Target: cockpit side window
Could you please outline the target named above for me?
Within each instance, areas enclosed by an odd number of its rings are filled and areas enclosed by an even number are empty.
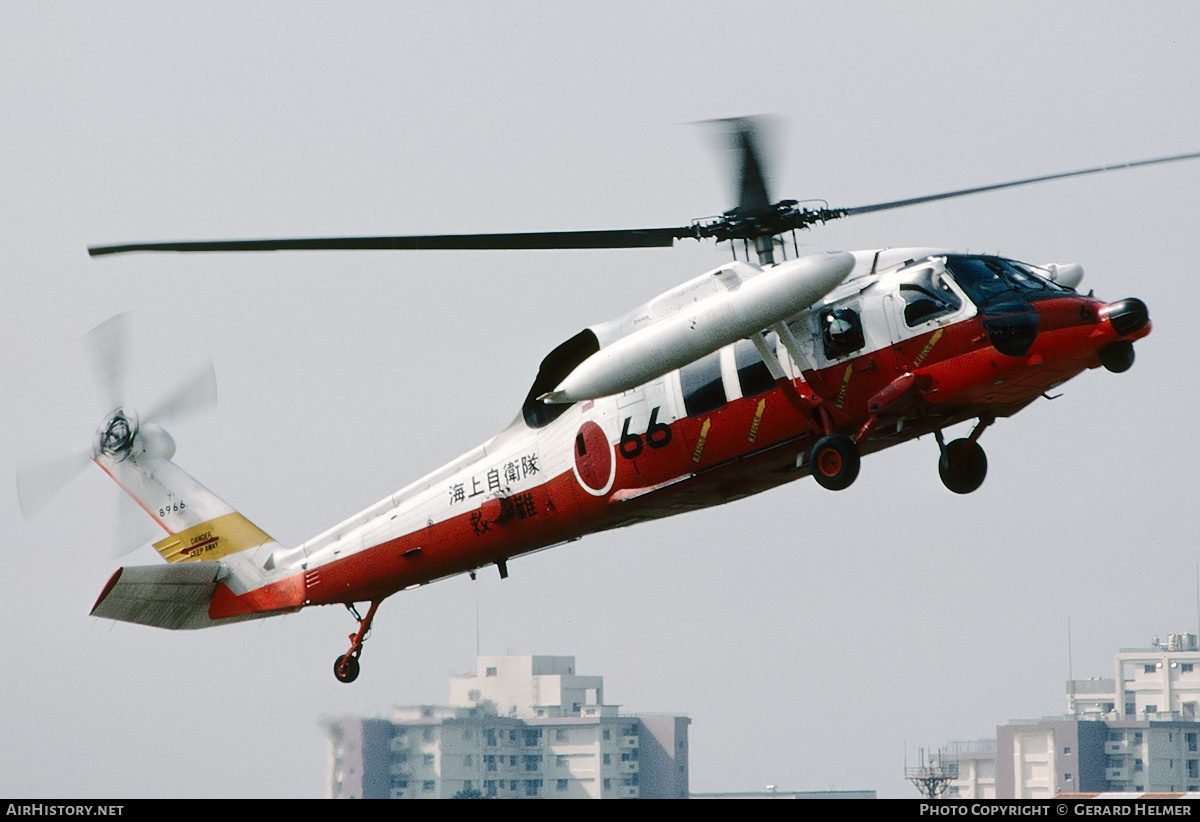
[[[826,359],[833,360],[849,355],[862,348],[865,344],[861,322],[857,311],[850,308],[824,310],[820,316],[823,346]]]
[[[957,311],[962,305],[961,297],[948,285],[943,275],[936,272],[933,268],[925,267],[908,276],[908,281],[899,285],[899,293],[904,306],[903,310],[905,323],[910,328]]]
[[[920,324],[955,311],[962,304],[952,293],[941,291],[934,292],[917,285],[902,285],[899,290],[905,305],[904,314],[906,324],[911,328]]]

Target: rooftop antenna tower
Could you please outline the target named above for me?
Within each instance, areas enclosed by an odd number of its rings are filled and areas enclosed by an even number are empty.
[[[905,778],[913,783],[922,796],[934,799],[941,797],[947,790],[950,782],[958,778],[959,772],[957,761],[945,762],[942,751],[930,756],[927,765],[925,748],[920,748],[919,753],[919,764],[915,767],[905,767]]]

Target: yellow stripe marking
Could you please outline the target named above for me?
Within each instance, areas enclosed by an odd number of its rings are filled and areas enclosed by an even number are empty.
[[[943,329],[937,329],[928,342],[916,358],[913,363],[914,368],[918,367],[924,359],[928,356],[932,349],[940,339],[943,333]]]
[[[837,398],[836,407],[840,409],[844,406],[848,386],[852,376],[852,365],[847,364]]]
[[[271,541],[269,536],[239,513],[233,512],[213,519],[172,535],[153,545],[168,563],[217,559]]]
[[[700,434],[695,448],[692,457],[694,463],[699,463],[711,423],[710,417],[703,422]]]
[[[762,398],[759,403],[749,431],[748,442],[752,443],[755,442],[766,404],[766,399]]]

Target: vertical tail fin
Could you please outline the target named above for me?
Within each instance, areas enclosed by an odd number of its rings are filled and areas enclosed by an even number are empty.
[[[277,546],[273,539],[171,461],[175,451],[175,441],[162,427],[151,423],[140,423],[136,414],[118,408],[108,416],[97,433],[93,459],[124,490],[170,535],[155,543],[155,547],[168,563],[213,560],[261,546]]]

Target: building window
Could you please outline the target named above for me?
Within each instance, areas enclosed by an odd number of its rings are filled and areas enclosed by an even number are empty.
[[[557,791],[564,791],[568,790],[568,779],[558,779],[557,782]]]
[[[497,667],[487,667],[485,671],[485,676],[490,677],[494,677],[498,675]]]
[[[556,741],[567,741],[568,737],[568,733],[566,729],[556,729]]]
[[[1181,663],[1180,669],[1182,673],[1189,673],[1193,672],[1194,667],[1194,663]]]
[[[435,781],[431,780],[423,781],[423,785],[422,787],[423,791],[430,792],[434,791],[436,787]]]

